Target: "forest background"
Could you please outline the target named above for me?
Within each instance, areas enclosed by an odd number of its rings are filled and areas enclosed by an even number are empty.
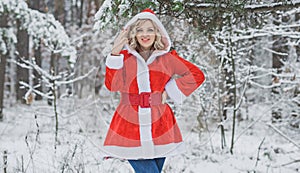
[[[161,20],[169,33],[175,50],[184,58],[194,63],[205,72],[206,82],[180,106],[168,100],[174,110],[188,147],[188,152],[184,155],[168,159],[163,172],[195,172],[200,171],[213,173],[258,172],[291,173],[300,172],[300,44],[300,0],[177,0],[173,1],[151,0],[52,0],[0,0],[0,168],[1,172],[127,172],[132,172],[129,164],[123,160],[113,159],[103,160],[100,155],[101,145],[119,97],[118,93],[109,93],[103,84],[105,71],[105,58],[110,51],[116,34],[132,16],[146,8],[151,8]]]

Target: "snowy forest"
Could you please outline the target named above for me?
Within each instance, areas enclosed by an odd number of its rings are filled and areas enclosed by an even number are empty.
[[[0,172],[7,173],[134,173],[129,163],[125,160],[101,157],[101,148],[113,114],[119,101],[119,93],[110,92],[104,85],[106,57],[111,51],[115,37],[130,18],[147,8],[152,9],[164,25],[172,40],[172,49],[176,50],[180,56],[195,64],[205,73],[206,81],[182,104],[177,104],[168,99],[168,103],[173,109],[188,151],[184,154],[168,158],[162,170],[166,173],[300,173],[300,0],[134,0],[0,0],[0,160]]]

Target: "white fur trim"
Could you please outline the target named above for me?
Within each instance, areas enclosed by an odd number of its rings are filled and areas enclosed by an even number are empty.
[[[123,62],[124,56],[125,55],[121,54],[118,56],[114,56],[109,54],[107,57],[106,62],[106,66],[112,69],[119,69],[123,67]]]
[[[171,43],[170,37],[169,36],[165,28],[161,22],[157,17],[157,16],[149,12],[142,12],[140,13],[135,16],[130,20],[129,21],[125,26],[124,28],[126,29],[127,28],[139,19],[149,19],[156,23],[156,24],[158,27],[162,35],[162,37],[165,37],[168,43],[166,50],[167,52],[170,51]]]
[[[143,58],[138,54],[137,55],[137,80],[139,91],[139,93],[146,92],[151,92],[150,84],[150,80],[149,71],[148,67]]]
[[[154,51],[148,59],[147,61],[147,65],[151,64],[155,59],[157,57],[162,55],[166,53],[168,53],[168,51]]]
[[[151,109],[149,108],[140,108],[139,106],[139,112],[138,110],[139,118],[140,138],[141,142],[146,141],[152,140],[151,127],[152,122],[151,117]]]
[[[165,54],[169,52],[168,51],[162,50],[157,50],[155,51],[154,51],[148,59],[146,63],[146,65],[148,65],[152,63],[156,58],[157,57]],[[132,50],[128,44],[126,44],[125,47],[126,50],[127,48],[128,52],[129,53],[130,53],[134,55],[137,59],[141,61],[145,61],[141,56],[136,50]]]
[[[105,146],[101,149],[101,153],[100,151],[102,157],[108,157],[106,156],[124,159],[148,159],[161,157],[165,157],[172,156],[184,153],[186,150],[184,142],[179,142],[181,143],[172,143],[164,145],[159,145],[151,146],[145,145],[141,147],[129,147],[109,146]]]
[[[175,79],[172,79],[166,84],[165,89],[169,97],[178,104],[182,104],[183,102],[186,98],[186,97],[181,91],[178,87],[176,83]]]
[[[139,121],[140,135],[141,147],[145,149],[141,151],[147,152],[145,153],[141,153],[141,155],[146,155],[147,153],[149,154],[154,152],[149,149],[154,148],[152,138],[152,123],[151,108],[142,108],[140,106],[138,111],[139,117]],[[139,90],[139,93],[146,92],[151,92],[149,70],[147,65],[142,57],[141,57],[136,51],[132,53],[137,57],[137,82]]]

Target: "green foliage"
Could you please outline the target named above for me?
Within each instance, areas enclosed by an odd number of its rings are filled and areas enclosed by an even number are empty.
[[[172,4],[172,9],[171,7],[172,11],[178,12],[182,12],[184,9],[184,4],[181,2],[177,1]]]
[[[289,4],[289,1],[285,0],[274,0],[264,4],[261,2],[256,1],[234,0],[198,0],[200,1],[188,0],[184,1],[179,0],[173,1],[153,0],[149,1],[143,0],[114,0],[116,1],[111,1],[110,10],[105,10],[105,14],[98,18],[96,16],[96,21],[100,21],[102,24],[100,28],[104,28],[108,24],[118,24],[125,18],[129,18],[146,8],[150,8],[158,15],[165,16],[169,16],[186,20],[200,31],[207,34],[211,34],[216,31],[220,31],[224,26],[233,25],[246,29],[249,27],[254,28],[261,28],[265,23],[264,18],[272,12],[272,8],[267,5],[273,3],[282,3],[282,5]],[[256,11],[252,8],[258,8],[253,6],[250,9],[249,5],[265,5],[265,9]],[[232,19],[228,24],[228,18]]]

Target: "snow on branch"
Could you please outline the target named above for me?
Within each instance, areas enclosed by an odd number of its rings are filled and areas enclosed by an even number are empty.
[[[243,9],[244,11],[255,12],[263,12],[280,10],[284,10],[291,9],[295,8],[300,7],[300,0],[294,0],[287,3],[281,2],[272,3],[256,4],[244,4],[246,5],[240,4],[235,4],[238,5],[243,5]],[[232,12],[232,8],[235,8],[233,7],[228,7],[228,4],[223,3],[216,5],[216,3],[197,3],[199,4],[191,3],[186,3],[186,9],[191,9],[201,11],[211,11],[217,9],[224,11]]]
[[[77,81],[79,81],[87,77],[93,73],[93,72],[97,70],[97,69],[98,68],[94,67],[90,70],[88,70],[90,71],[82,76],[80,76],[74,79],[65,81],[58,81],[55,83],[59,86],[65,84],[69,84],[73,83]]]
[[[111,24],[115,22],[119,22],[123,20],[119,17],[126,15],[126,17],[130,17],[132,15],[127,11],[132,8],[132,5],[134,2],[137,3],[139,2],[128,0],[115,1],[109,0],[105,0],[103,3],[103,4],[99,9],[95,15],[95,23],[93,27],[93,30],[98,31],[96,30],[102,29]]]
[[[234,42],[245,40],[262,37],[271,36],[278,36],[295,39],[300,39],[300,32],[298,31],[291,31],[291,28],[296,28],[300,26],[299,24],[293,24],[289,25],[282,25],[275,27],[277,26],[267,26],[260,29],[257,29],[247,28],[247,30],[234,29],[233,31],[232,40]],[[218,33],[217,37],[221,39],[227,39],[227,34],[225,29],[223,32]]]
[[[287,3],[282,2],[266,4],[256,5],[246,5],[244,9],[252,12],[257,12],[270,11],[283,10],[295,8],[300,7],[300,0],[294,0]]]
[[[31,67],[35,70],[43,77],[47,79],[46,83],[48,83],[50,81],[56,81],[56,86],[64,85],[66,84],[70,84],[83,79],[87,77],[92,74],[92,72],[96,71],[97,69],[98,68],[94,67],[87,73],[82,76],[80,76],[74,79],[68,80],[62,80],[60,79],[64,79],[65,76],[60,74],[58,75],[52,75],[33,62],[32,62],[29,60],[22,59],[22,60],[26,65]],[[15,63],[17,63],[16,61]]]
[[[109,20],[113,17],[109,15],[110,14],[106,12],[111,10],[112,2],[112,0],[105,0],[103,3],[103,4],[100,8],[95,15],[95,21],[96,21],[94,25],[93,29],[96,30],[103,27],[104,26],[103,23],[105,23],[100,20],[103,18],[107,18],[105,19]]]
[[[270,52],[271,53],[283,56],[288,56],[288,54],[286,53],[278,52],[269,48],[264,47],[263,49]]]
[[[76,51],[75,47],[71,45],[69,37],[66,33],[64,28],[59,21],[55,20],[54,16],[51,14],[46,14],[29,8],[24,0],[0,0],[0,15],[5,14],[9,14],[15,18],[12,18],[21,22],[21,28],[26,29],[29,35],[33,37],[34,42],[38,45],[41,39],[44,45],[53,51],[59,51],[63,56],[68,57],[70,63],[73,64],[76,62]],[[16,37],[10,33],[11,39],[13,39]],[[2,44],[1,39],[3,40],[3,38],[0,38],[1,48],[3,48]]]
[[[15,34],[13,32],[11,28],[0,28],[0,53],[4,55],[6,54],[8,49],[9,49],[10,46],[8,45],[15,44],[17,43],[17,38]]]
[[[45,98],[50,99],[54,99],[54,95],[53,97],[52,93],[48,92],[50,93],[44,93],[40,91],[29,85],[29,84],[22,81],[20,81],[20,85],[24,86],[24,87],[29,89],[27,93],[26,94],[31,92],[31,91]],[[26,99],[26,96],[25,97]]]
[[[26,60],[22,58],[20,59],[24,62],[23,64],[18,62],[14,60],[11,60],[11,62],[15,63],[20,66],[20,65],[28,67],[28,66],[32,68],[37,71],[40,75],[48,79],[50,80],[48,81],[53,81],[58,80],[63,77],[59,76],[61,75],[56,75],[54,76],[50,74],[45,70],[41,68],[41,67],[34,63],[29,61],[30,60]]]
[[[27,60],[21,58],[21,60],[24,62],[22,63],[15,61],[9,60],[12,62],[22,66],[27,66],[25,67],[30,68],[36,71],[40,74],[42,80],[46,85],[48,87],[53,87],[53,82],[55,82],[55,86],[59,87],[60,86],[74,83],[74,82],[82,80],[90,75],[98,69],[95,67],[94,67],[87,73],[82,76],[80,76],[76,78],[68,80],[65,80],[66,78],[72,76],[72,74],[69,74],[69,76],[63,75],[65,74],[51,75],[50,73],[43,69],[39,66],[33,61]],[[54,98],[52,94],[50,93],[48,93],[46,94],[40,91],[35,89],[35,87],[33,87],[27,83],[21,81],[20,84],[21,85],[29,89],[29,92],[33,91],[35,93],[41,96],[49,99],[53,99]]]

